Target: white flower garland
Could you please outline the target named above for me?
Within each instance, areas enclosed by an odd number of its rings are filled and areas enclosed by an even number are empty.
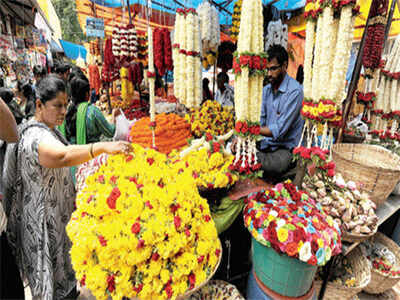
[[[314,44],[315,34],[316,23],[312,20],[307,20],[306,25],[306,35],[305,46],[304,69],[304,98],[312,98],[312,77],[313,73],[312,64]]]
[[[200,56],[196,56],[198,57],[195,57],[195,63],[194,70],[195,74],[194,78],[195,88],[195,96],[194,94],[195,102],[195,107],[199,107],[201,104],[203,96],[202,93],[202,69],[201,60]],[[194,25],[195,30],[194,33],[195,34],[194,39],[195,43],[194,46],[194,50],[199,53],[201,52],[202,44],[201,38],[200,23],[200,18],[197,16],[195,16]]]
[[[149,79],[149,94],[150,100],[149,98],[150,106],[150,121],[153,122],[155,121],[155,78],[153,77]],[[153,36],[151,27],[149,25],[148,30],[148,56],[149,60],[148,64],[149,72],[153,73],[155,72],[154,63],[153,42]]]
[[[320,98],[329,98],[328,89],[321,88],[323,84],[329,82],[331,76],[330,71],[330,67],[332,63],[331,57],[332,49],[333,48],[331,43],[333,34],[333,10],[329,5],[323,10],[322,17],[322,54],[320,54],[319,72],[319,76],[318,80],[321,86],[320,91]]]
[[[314,55],[313,73],[312,82],[312,98],[314,102],[318,102],[320,98],[319,88],[320,80],[320,60],[322,44],[322,15],[319,15],[317,20],[316,41],[315,40]]]

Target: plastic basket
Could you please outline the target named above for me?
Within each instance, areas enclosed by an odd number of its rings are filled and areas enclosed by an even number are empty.
[[[305,295],[311,288],[317,270],[317,266],[313,266],[294,258],[279,254],[274,250],[261,244],[252,237],[253,253],[253,257],[254,269],[258,279],[268,288],[281,295],[291,297],[299,297]]]

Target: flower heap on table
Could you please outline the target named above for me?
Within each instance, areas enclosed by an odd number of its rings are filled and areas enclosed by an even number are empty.
[[[352,265],[349,261],[345,256],[339,255],[340,259],[336,260],[335,268],[333,268],[331,276],[329,280],[329,281],[333,283],[341,286],[352,287],[356,287],[357,283],[356,279]],[[323,274],[322,268],[319,268],[317,273],[316,276],[316,280],[322,281],[324,277]]]
[[[307,0],[305,9],[306,25],[305,59],[304,62],[304,99],[302,111],[301,113],[306,120],[305,130],[307,133],[307,140],[312,140],[317,131],[315,128],[319,124],[323,124],[322,145],[322,149],[328,149],[332,143],[333,137],[333,127],[341,125],[341,104],[345,97],[345,80],[352,42],[353,36],[353,25],[358,9],[355,5],[355,0],[346,1],[326,0]]]
[[[351,181],[346,182],[340,174],[336,174],[334,178],[324,178],[319,174],[312,176],[306,176],[302,186],[309,195],[320,203],[327,214],[333,217],[335,221],[340,227],[342,231],[350,234],[363,235],[370,235],[376,232],[378,224],[378,218],[375,213],[376,207],[375,203],[370,200],[368,193],[360,191],[356,184]]]
[[[376,115],[380,116],[378,107],[375,107],[375,101],[379,92],[378,87],[379,77],[385,73],[380,71],[380,67],[384,68],[385,63],[382,59],[384,40],[386,21],[386,16],[388,8],[388,0],[379,0],[371,4],[369,24],[366,35],[365,46],[362,55],[362,64],[364,68],[364,72],[365,82],[363,91],[357,91],[357,101],[360,103],[365,105],[363,111],[365,119],[371,122],[371,114],[375,115],[374,122],[375,122]],[[381,80],[384,81],[383,77]]]
[[[396,277],[400,277],[400,266],[395,254],[391,251],[384,245],[378,242],[373,242],[369,240],[363,242],[362,246],[366,253],[367,258],[371,262],[373,269],[381,273],[385,276]]]
[[[146,150],[137,145],[133,145],[134,151],[130,156],[118,155],[110,156],[106,164],[101,166],[97,172],[87,178],[86,186],[77,196],[77,207],[67,227],[67,232],[72,242],[71,255],[73,267],[82,286],[87,286],[97,299],[122,299],[122,297],[145,299],[174,299],[201,284],[213,273],[220,258],[221,250],[214,222],[211,218],[207,201],[199,196],[192,174],[186,170],[184,161],[169,162],[165,155],[151,149]]]
[[[247,176],[257,171],[256,175],[261,175],[257,172],[262,166],[258,162],[256,154],[256,142],[259,137],[260,129],[260,125],[259,121],[261,110],[263,79],[262,67],[266,61],[263,51],[263,27],[262,2],[259,0],[247,0],[243,2],[237,50],[234,61],[235,83],[235,108],[236,122],[235,127],[237,138],[236,148],[235,151],[236,155],[233,167],[239,174]]]
[[[141,146],[150,148],[154,147],[153,142],[155,139],[155,149],[163,153],[169,153],[175,149],[177,150],[188,145],[188,139],[191,138],[190,125],[182,118],[175,114],[163,114],[165,113],[156,115],[155,122],[158,125],[154,128],[154,140],[153,138],[153,129],[151,125],[151,119],[148,117],[142,118],[133,125],[130,131],[129,140],[134,143],[141,145]]]
[[[341,243],[340,230],[338,226],[331,217],[326,215],[321,206],[308,196],[306,192],[297,189],[294,185],[289,182],[284,182],[277,185],[273,188],[264,192],[253,193],[248,196],[247,203],[244,209],[244,221],[245,225],[256,240],[267,247],[272,247],[276,252],[285,254],[291,257],[298,259],[311,265],[315,265],[324,266],[331,257],[340,253],[342,247]]]
[[[234,5],[234,9],[232,17],[231,37],[231,39],[235,42],[237,42],[239,33],[240,26],[241,10],[242,4],[242,0],[237,0]]]
[[[217,136],[225,134],[231,130],[234,126],[234,118],[232,109],[228,107],[222,107],[222,105],[216,101],[211,100],[207,100],[200,108],[194,108],[190,110],[190,113],[185,115],[185,119],[191,124],[191,128],[192,134],[196,137],[202,137],[206,133]]]
[[[394,42],[389,54],[385,60],[381,62],[381,69],[376,70],[373,80],[372,89],[376,91],[377,97],[374,109],[371,112],[372,130],[384,131],[391,131],[391,135],[394,135],[398,130],[398,125],[400,122],[400,101],[398,96],[400,92],[400,37],[398,36]]]
[[[188,168],[192,168],[192,175],[195,180],[198,187],[204,189],[226,188],[231,186],[238,180],[238,176],[229,170],[235,157],[225,150],[225,142],[232,136],[233,132],[232,131],[222,136],[217,136],[215,137],[208,133],[205,134],[201,139],[193,140],[189,148],[187,148],[180,153],[180,156],[183,161],[187,162]]]
[[[173,48],[174,75],[174,94],[180,102],[188,108],[199,107],[202,99],[202,75],[200,54],[201,50],[200,20],[195,10],[191,8],[192,9],[177,9],[176,15],[174,41],[172,46]]]

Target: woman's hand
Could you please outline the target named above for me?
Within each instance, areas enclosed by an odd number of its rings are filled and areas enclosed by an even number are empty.
[[[121,153],[128,154],[133,150],[131,145],[129,142],[123,141],[119,141],[115,142],[107,142],[97,143],[93,145],[93,150],[95,157],[99,150],[100,150],[101,154],[103,152],[109,154],[117,154]],[[98,144],[102,144],[98,148],[96,147]]]
[[[113,109],[112,114],[112,121],[115,125],[116,119],[116,117],[120,115],[121,114],[121,110],[118,108],[117,109]]]

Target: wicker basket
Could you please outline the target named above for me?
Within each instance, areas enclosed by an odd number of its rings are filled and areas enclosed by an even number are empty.
[[[363,144],[335,144],[333,147],[333,159],[336,164],[336,168],[337,172],[342,174],[345,180],[352,180],[356,182],[360,182],[364,184],[364,190],[369,193],[371,199],[378,206],[383,204],[398,182],[400,178],[400,157],[380,146]]]
[[[371,278],[370,265],[366,257],[363,256],[360,248],[356,247],[347,257],[348,261],[351,263],[356,279],[356,287],[348,287],[331,282],[328,282],[325,291],[324,300],[335,300],[339,299],[344,300],[351,299],[367,286]],[[315,283],[316,294],[318,297],[322,284],[322,280],[316,280]]]
[[[371,233],[369,235],[361,234],[360,235],[354,234],[349,233],[345,231],[342,231],[342,233],[341,237],[342,241],[354,243],[352,242],[362,242],[370,238],[376,234],[378,227],[378,225],[376,225],[375,230]]]
[[[379,294],[384,292],[390,289],[400,281],[400,276],[393,277],[388,274],[386,275],[378,271],[371,267],[371,280],[369,284],[364,288],[364,291],[371,294]],[[384,245],[394,254],[396,258],[396,262],[399,267],[400,263],[400,247],[393,241],[382,233],[378,232],[372,239],[374,242],[378,242]]]

